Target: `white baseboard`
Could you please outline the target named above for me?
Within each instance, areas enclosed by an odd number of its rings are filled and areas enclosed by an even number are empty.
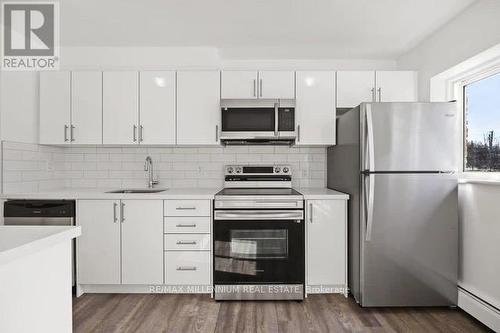
[[[458,306],[463,310],[496,332],[500,332],[500,311],[494,307],[483,301],[477,297],[463,289],[459,289],[458,300]]]

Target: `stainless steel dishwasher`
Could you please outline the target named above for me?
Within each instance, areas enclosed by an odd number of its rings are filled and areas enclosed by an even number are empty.
[[[14,226],[71,226],[75,225],[75,200],[7,200],[4,204],[4,224]],[[72,263],[72,275],[73,287],[75,284],[75,262],[74,253],[75,243],[73,240],[71,257]]]

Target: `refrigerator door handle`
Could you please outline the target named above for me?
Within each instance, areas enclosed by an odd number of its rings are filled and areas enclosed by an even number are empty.
[[[368,185],[369,187],[367,193],[368,193],[367,206],[366,227],[365,240],[367,241],[371,241],[371,238],[373,226],[373,221],[374,199],[375,179],[375,175],[371,173],[367,175],[368,179]]]
[[[367,137],[366,141],[368,150],[368,164],[369,162],[368,169],[370,171],[375,171],[375,160],[374,155],[375,157],[374,148],[374,142],[373,121],[371,105],[367,104],[366,107],[365,113],[367,126]]]

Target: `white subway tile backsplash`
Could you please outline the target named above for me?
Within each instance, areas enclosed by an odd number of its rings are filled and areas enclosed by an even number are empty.
[[[240,163],[246,164],[281,163],[290,164],[293,170],[293,186],[326,186],[326,148],[316,147],[254,146],[204,147],[176,147],[172,148],[146,147],[57,147],[3,142],[3,164],[4,192],[33,192],[57,187],[88,188],[144,187],[147,182],[147,175],[144,169],[144,161],[147,156],[153,157],[155,174],[160,179],[160,186],[169,187],[221,187],[223,183],[224,165]]]

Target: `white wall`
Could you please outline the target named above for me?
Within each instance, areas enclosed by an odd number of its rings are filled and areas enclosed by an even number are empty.
[[[500,0],[479,0],[467,8],[435,33],[398,59],[398,68],[402,69],[419,70],[419,95],[422,100],[429,100],[430,94],[430,79],[434,76],[499,43],[500,43]]]

